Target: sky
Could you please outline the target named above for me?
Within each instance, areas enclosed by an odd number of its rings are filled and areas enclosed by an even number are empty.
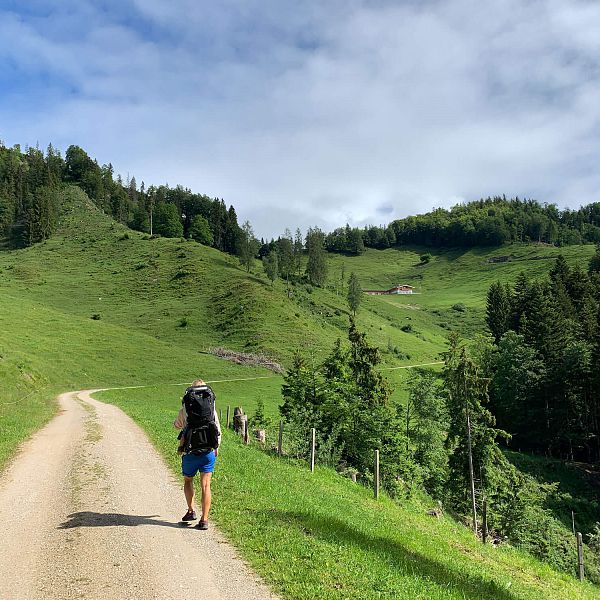
[[[46,0],[0,0],[0,138],[6,145],[81,146],[101,164],[111,162],[117,172],[148,184],[179,184],[234,205],[240,222],[249,218],[258,237],[278,236],[287,228],[318,226],[328,231],[343,225],[385,224],[394,219],[492,195],[516,195],[572,208],[600,199],[600,3],[593,0],[404,0],[324,0],[320,2],[297,0]]]

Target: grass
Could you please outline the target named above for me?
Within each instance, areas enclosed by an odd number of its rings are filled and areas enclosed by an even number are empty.
[[[495,279],[511,282],[520,270],[542,277],[550,268],[557,248],[515,245],[497,249],[432,252],[431,263],[419,266],[419,248],[368,250],[362,257],[329,256],[330,279],[324,290],[299,281],[289,287],[280,280],[271,286],[257,264],[249,274],[240,268],[236,259],[192,242],[143,236],[127,230],[97,210],[78,188],[67,188],[58,232],[50,240],[27,249],[0,252],[0,428],[0,471],[4,468],[21,443],[58,410],[54,399],[59,392],[81,388],[148,385],[153,387],[115,392],[109,397],[135,417],[176,469],[173,431],[165,427],[179,406],[182,383],[200,376],[213,382],[220,400],[254,415],[259,397],[264,400],[266,414],[276,421],[282,378],[260,368],[241,367],[205,354],[214,345],[245,351],[261,351],[287,364],[296,351],[313,352],[318,360],[324,358],[338,337],[346,337],[348,318],[345,294],[338,279],[343,265],[347,276],[355,270],[363,287],[387,287],[400,282],[415,285],[419,293],[412,296],[364,297],[357,323],[382,350],[385,370],[399,402],[406,398],[407,365],[438,361],[450,329],[470,335],[482,328],[486,288]],[[572,590],[593,597],[591,591],[511,550],[481,549],[458,524],[423,517],[423,507],[411,502],[401,507],[386,500],[375,506],[366,491],[323,469],[307,481],[304,470],[228,440],[216,479],[219,501],[215,515],[225,532],[269,581],[291,597],[349,597],[388,597],[475,598],[498,592],[509,598],[567,598]],[[592,245],[561,249],[571,263],[587,261],[593,252]],[[489,263],[490,256],[512,254],[510,263]],[[437,551],[434,540],[442,539],[443,551]],[[244,515],[239,529],[231,523]],[[452,309],[459,302],[466,310]]]
[[[214,520],[260,575],[282,596],[293,599],[397,598],[450,599],[494,598],[499,600],[599,598],[600,591],[588,584],[581,585],[575,580],[510,547],[493,548],[477,542],[465,528],[448,517],[438,520],[426,515],[427,501],[418,499],[396,503],[385,497],[375,503],[370,491],[326,468],[317,468],[314,475],[300,462],[275,457],[252,447],[245,447],[231,432],[226,432],[214,479]],[[151,389],[153,402],[148,404],[146,390],[115,390],[97,394],[98,398],[118,405],[142,426],[174,472],[179,472],[179,459],[175,453],[175,433],[169,426],[178,409],[178,398],[166,389]],[[234,404],[251,405],[252,392],[239,381],[226,384],[215,384],[219,408]]]

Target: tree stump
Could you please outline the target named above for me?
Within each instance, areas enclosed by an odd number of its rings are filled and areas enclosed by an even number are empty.
[[[241,407],[237,407],[234,409],[233,422],[233,426],[234,432],[241,436],[243,436],[245,432],[245,423],[247,422],[248,416],[243,413],[243,409]]]
[[[257,441],[262,444],[266,444],[266,431],[263,429],[258,429],[254,430],[254,435]]]

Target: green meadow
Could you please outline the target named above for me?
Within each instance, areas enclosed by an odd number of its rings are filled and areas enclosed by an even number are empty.
[[[259,574],[283,597],[293,599],[397,598],[402,599],[497,599],[501,600],[599,598],[600,592],[593,586],[579,582],[508,546],[495,547],[477,542],[466,528],[449,517],[437,519],[426,513],[435,504],[423,497],[395,502],[384,496],[375,501],[370,490],[343,477],[331,469],[318,467],[313,475],[302,461],[281,458],[252,446],[244,446],[232,432],[226,431],[214,477],[214,521]],[[174,472],[179,472],[180,460],[176,453],[175,431],[169,427],[177,408],[175,390],[162,386],[158,388],[108,391],[95,395],[98,399],[118,405],[142,426]],[[229,384],[213,383],[218,399],[217,410],[232,405],[254,406],[255,392],[242,381]]]
[[[370,251],[359,257],[329,255],[329,283],[323,290],[304,283],[268,282],[259,263],[247,274],[235,258],[187,240],[152,238],[120,226],[95,208],[79,188],[67,188],[58,231],[50,240],[23,250],[0,250],[0,470],[5,467],[22,442],[57,413],[56,394],[74,389],[146,386],[103,393],[100,398],[116,403],[141,424],[173,469],[177,469],[174,432],[170,425],[179,406],[184,384],[199,376],[214,383],[221,408],[240,406],[251,416],[262,398],[267,415],[277,422],[282,378],[260,367],[243,367],[217,358],[207,352],[216,345],[245,352],[261,352],[287,365],[297,351],[323,359],[337,338],[347,336],[348,312],[341,274],[356,271],[364,288],[387,288],[399,282],[414,285],[418,293],[405,296],[364,297],[356,321],[381,350],[385,372],[399,401],[406,397],[405,384],[410,365],[438,362],[451,329],[469,336],[483,327],[486,288],[496,279],[510,283],[521,270],[538,277],[546,274],[559,250],[553,247],[516,245],[484,250],[433,252],[430,264],[420,265],[418,248]],[[312,478],[303,465],[272,457],[257,449],[244,447],[228,433],[216,478],[215,520],[248,561],[283,595],[290,598],[531,598],[597,598],[595,587],[584,586],[513,549],[481,547],[463,527],[448,517],[438,520],[426,515],[427,498],[398,504],[386,499],[375,505],[369,491],[322,467]],[[594,251],[592,245],[560,249],[569,262],[585,264]],[[507,263],[488,262],[493,256],[511,256]]]

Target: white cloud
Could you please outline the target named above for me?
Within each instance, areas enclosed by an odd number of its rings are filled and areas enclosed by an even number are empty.
[[[0,14],[1,59],[53,90],[37,104],[25,100],[31,88],[0,79],[10,103],[0,101],[0,137],[11,143],[78,143],[103,162],[112,161],[118,171],[135,174],[138,181],[180,183],[234,204],[241,220],[249,218],[260,235],[278,235],[284,228],[317,224],[328,229],[345,224],[377,223],[461,200],[502,193],[532,197],[573,207],[598,199],[598,177],[594,175],[600,152],[600,97],[598,37],[600,6],[586,1],[549,0],[524,3],[515,0],[480,3],[469,1],[398,3],[366,1],[310,3],[264,2],[203,2],[180,0],[166,4],[157,0],[137,0],[130,4],[77,2],[40,17]]]

